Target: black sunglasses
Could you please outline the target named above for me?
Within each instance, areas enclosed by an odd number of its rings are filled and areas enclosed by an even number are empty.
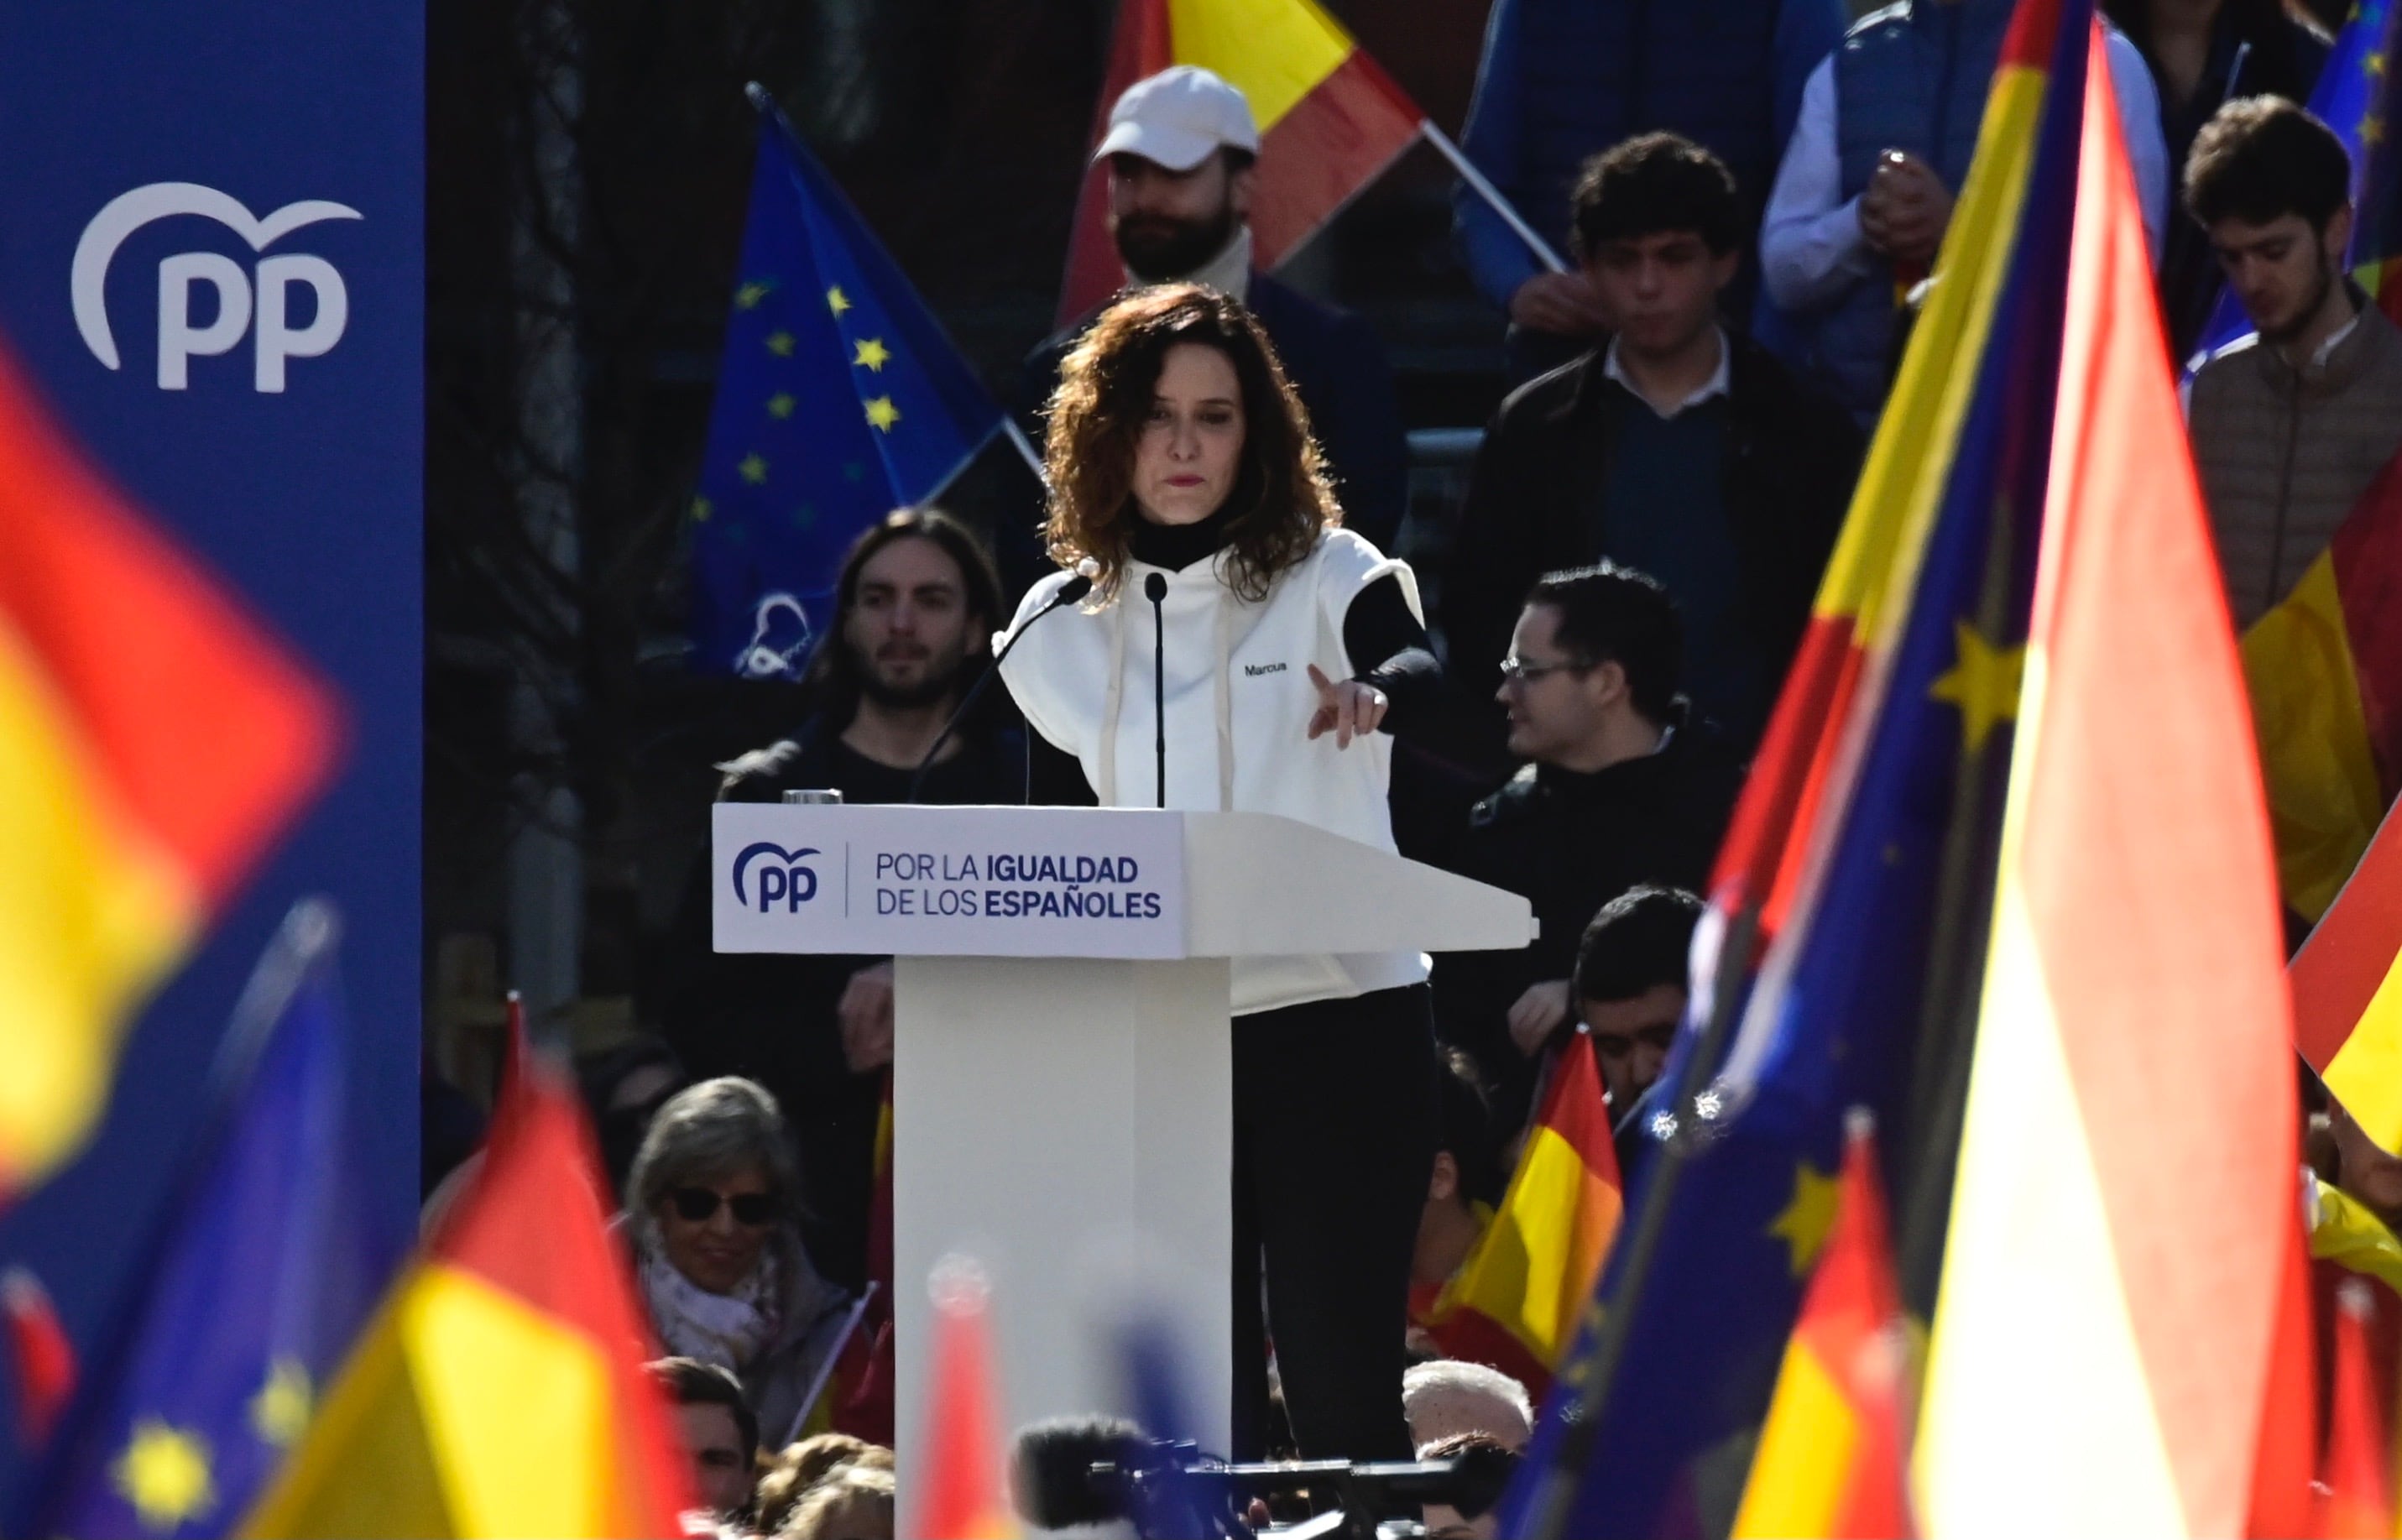
[[[729,1208],[736,1222],[750,1229],[769,1225],[776,1217],[777,1204],[773,1195],[763,1193],[745,1193],[724,1198],[712,1189],[696,1187],[675,1189],[669,1196],[677,1214],[684,1222],[703,1223],[714,1217],[722,1200]]]
[[[1590,1034],[1596,1052],[1604,1059],[1614,1061],[1626,1058],[1637,1043],[1663,1052],[1670,1047],[1678,1029],[1676,1023],[1662,1023],[1638,1029],[1628,1037],[1607,1036],[1597,1033]]]

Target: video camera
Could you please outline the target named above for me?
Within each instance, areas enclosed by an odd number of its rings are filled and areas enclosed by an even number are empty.
[[[1153,1439],[1136,1424],[1119,1418],[1087,1417],[1052,1419],[1022,1429],[1015,1442],[1014,1488],[1017,1511],[1029,1523],[1046,1530],[1127,1520],[1143,1540],[1252,1540],[1266,1534],[1288,1540],[1422,1540],[1427,1533],[1415,1515],[1424,1504],[1445,1504],[1472,1519],[1498,1505],[1518,1463],[1517,1455],[1498,1450],[1473,1450],[1454,1458],[1427,1461],[1355,1463],[1340,1461],[1233,1464],[1204,1454],[1194,1442]],[[1323,1510],[1300,1524],[1255,1530],[1243,1518],[1252,1501],[1305,1493]]]

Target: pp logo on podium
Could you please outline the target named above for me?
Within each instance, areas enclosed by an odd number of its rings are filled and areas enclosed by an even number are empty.
[[[339,342],[349,320],[348,292],[339,272],[323,256],[302,253],[262,256],[249,272],[230,257],[210,251],[189,251],[168,255],[158,264],[157,382],[159,390],[186,390],[189,359],[228,353],[247,335],[254,338],[254,390],[273,394],[285,391],[287,361],[323,356]],[[228,194],[198,184],[173,182],[145,185],[111,199],[89,223],[78,240],[70,273],[73,312],[79,333],[96,360],[113,371],[122,366],[105,307],[109,265],[122,243],[142,227],[171,216],[192,215],[215,221],[239,235],[257,253],[297,229],[325,220],[360,220],[359,211],[340,203],[312,199],[287,204],[260,218]],[[205,324],[193,324],[194,291],[203,284],[214,292],[214,316]],[[294,326],[291,291],[309,289],[311,306],[305,324]]]
[[[732,866],[732,882],[738,904],[748,906],[752,901],[745,892],[746,872],[755,877],[757,911],[769,914],[776,903],[784,903],[786,913],[798,913],[800,905],[815,898],[819,883],[814,870],[804,863],[805,859],[821,854],[816,846],[788,851],[776,843],[763,841],[747,846],[737,857]]]

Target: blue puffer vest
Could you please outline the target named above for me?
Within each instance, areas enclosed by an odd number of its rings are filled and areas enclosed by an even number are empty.
[[[1857,22],[1833,57],[1842,199],[1847,202],[1865,191],[1882,152],[1905,150],[1933,165],[1955,198],[1965,185],[1992,78],[2010,17],[2012,0],[1901,0]],[[1894,329],[1894,280],[1889,266],[1879,257],[1871,271],[1828,309],[1798,319],[1807,344],[1806,372],[1864,425],[1872,425],[1886,390]]]
[[[1774,138],[1774,43],[1779,7],[1775,0],[1523,0],[1521,26],[1525,146],[1519,179],[1503,189],[1534,226],[1567,251],[1568,196],[1584,159],[1636,132],[1670,130],[1705,145],[1727,162],[1747,204],[1755,210],[1763,202],[1782,147]]]

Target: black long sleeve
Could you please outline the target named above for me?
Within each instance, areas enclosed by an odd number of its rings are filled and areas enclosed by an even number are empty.
[[[1438,715],[1443,672],[1423,624],[1411,612],[1398,576],[1389,573],[1367,584],[1352,600],[1344,617],[1344,644],[1359,671],[1357,679],[1384,692],[1390,705],[1381,728],[1398,738],[1416,739],[1429,730]]]

